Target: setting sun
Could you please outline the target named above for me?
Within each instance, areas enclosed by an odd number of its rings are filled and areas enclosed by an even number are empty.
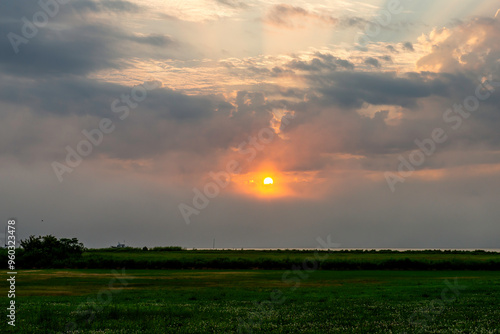
[[[270,177],[266,177],[263,182],[266,185],[272,185],[274,183],[272,178]]]

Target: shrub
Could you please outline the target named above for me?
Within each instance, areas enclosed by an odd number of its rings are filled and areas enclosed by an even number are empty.
[[[27,239],[21,241],[22,252],[20,252],[19,259],[20,266],[27,268],[36,267],[40,268],[55,267],[65,267],[70,266],[74,260],[81,258],[82,254],[85,249],[84,245],[78,242],[77,238],[68,239],[64,238],[58,239],[50,234],[46,236],[31,236]]]

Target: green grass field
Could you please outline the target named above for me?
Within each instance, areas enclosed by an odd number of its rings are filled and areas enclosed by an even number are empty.
[[[85,250],[82,255],[60,260],[57,256],[44,256],[42,252],[35,256],[27,254],[20,248],[16,254],[17,268],[22,269],[68,268],[77,269],[101,269],[114,268],[145,269],[246,269],[286,270],[295,266],[302,266],[307,262],[309,266],[313,260],[317,269],[326,270],[500,270],[500,253],[480,251],[412,251],[402,252],[386,250],[378,251],[348,251],[336,250],[326,251],[288,250],[183,250],[179,247],[167,247],[162,250],[143,250],[139,248],[103,249],[95,249]],[[6,249],[0,249],[0,261],[6,263],[8,259]],[[37,256],[43,257],[38,260]]]
[[[126,267],[132,269],[281,269],[285,270],[297,265],[302,267],[303,261],[318,260],[319,269],[350,270],[374,270],[397,269],[426,270],[500,270],[500,253],[492,253],[481,251],[468,252],[430,251],[412,251],[408,252],[386,251],[323,251],[318,253],[311,251],[288,250],[284,251],[242,250],[194,250],[172,251],[143,251],[139,249],[109,249],[105,250],[91,250],[84,252],[82,260],[73,268],[92,268],[96,269],[114,267]]]
[[[318,270],[314,271],[254,270],[123,270],[22,270],[18,273],[16,286],[17,326],[13,332],[26,333],[268,333],[499,333],[500,274],[495,271],[338,271]],[[3,319],[0,329],[4,332],[12,332]],[[3,306],[7,301],[5,289],[2,293]]]
[[[98,257],[106,259],[131,260],[142,261],[156,261],[177,259],[178,260],[201,260],[221,258],[226,258],[230,260],[243,259],[253,260],[262,259],[282,260],[289,259],[301,261],[307,258],[314,257],[314,251],[294,251],[286,250],[282,251],[270,250],[198,250],[168,251],[164,252],[158,251],[115,251],[91,250],[84,253],[84,257]],[[500,253],[479,252],[477,253],[471,252],[458,252],[454,253],[438,252],[423,252],[419,251],[409,252],[342,252],[336,251],[326,252],[324,251],[320,254],[330,260],[365,261],[384,261],[392,259],[403,259],[407,258],[411,260],[442,261],[485,262],[489,261],[500,260]]]

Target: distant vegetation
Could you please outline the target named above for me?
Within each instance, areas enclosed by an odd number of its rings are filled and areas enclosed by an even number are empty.
[[[77,238],[68,239],[64,238],[58,239],[50,234],[45,236],[32,236],[20,242],[22,249],[20,249],[17,255],[17,268],[50,268],[73,267],[79,259],[80,260],[85,249],[83,244],[78,242]]]
[[[153,251],[143,252],[109,252],[92,251],[84,254],[82,265],[88,268],[114,268],[141,269],[248,269],[289,270],[294,267],[315,268],[321,270],[500,270],[500,254],[496,253],[476,252],[439,252],[433,251],[411,252],[325,252],[319,255],[324,259],[316,261],[313,252],[242,251],[185,251],[157,252]]]
[[[108,248],[94,249],[89,249],[86,251],[91,252],[133,252],[154,251],[181,251],[186,250],[186,249],[179,246],[169,246],[165,247],[155,247],[148,249],[148,247],[139,248],[129,247],[119,247],[121,248],[115,247]]]
[[[179,246],[134,248],[130,247],[97,249],[85,249],[77,239],[57,239],[51,235],[43,237],[32,237],[22,242],[17,263],[17,268],[79,268],[106,269],[115,268],[138,269],[260,269],[289,270],[294,267],[314,268],[320,270],[500,270],[500,253],[488,252],[481,250],[472,251],[446,250],[399,251],[391,250],[342,250],[326,251],[298,250],[187,250]],[[7,253],[1,252],[2,261],[6,261]]]

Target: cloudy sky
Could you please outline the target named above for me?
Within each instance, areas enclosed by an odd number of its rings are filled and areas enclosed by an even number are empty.
[[[19,236],[54,234],[59,237],[76,237],[88,247],[103,247],[125,241],[130,246],[178,245],[186,247],[211,247],[215,237],[217,247],[318,247],[317,238],[330,239],[343,247],[464,248],[500,248],[500,17],[498,0],[367,0],[363,1],[159,0],[44,0],[40,1],[9,0],[0,2],[0,207],[4,224],[10,216],[18,219]],[[263,185],[265,177],[272,177],[273,185]]]

